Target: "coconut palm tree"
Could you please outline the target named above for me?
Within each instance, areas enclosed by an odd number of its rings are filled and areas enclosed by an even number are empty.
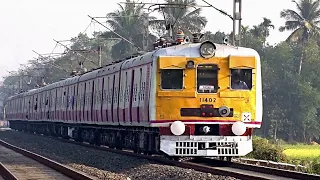
[[[207,22],[206,18],[202,16],[200,16],[201,10],[201,8],[196,8],[196,0],[165,0],[166,4],[168,4],[163,7],[157,8],[161,13],[164,17],[164,20],[155,20],[150,22],[151,26],[153,24],[160,24],[164,26],[168,25],[169,24],[173,25],[173,33],[175,33],[179,30],[183,31],[185,35],[189,35],[189,36],[193,33],[199,32],[204,29],[205,26]]]
[[[257,26],[255,24],[252,29],[250,31],[254,36],[258,38],[262,38],[263,42],[265,43],[266,42],[266,38],[269,36],[270,32],[269,28],[275,29],[273,28],[275,28],[270,19],[264,17],[263,20],[264,21]]]
[[[292,9],[287,9],[283,10],[280,14],[281,18],[285,18],[286,20],[285,25],[280,27],[279,30],[282,32],[286,30],[293,31],[289,37],[288,36],[287,41],[297,41],[301,42],[303,41],[305,42],[312,34],[319,33],[320,28],[319,27],[320,19],[319,21],[320,15],[320,1],[318,0],[301,0],[297,2],[293,0],[293,1],[296,5],[297,9],[297,11],[291,10]]]
[[[278,31],[282,32],[286,30],[291,31],[293,31],[287,39],[286,41],[291,42],[297,42],[302,45],[303,48],[305,44],[308,39],[312,36],[318,36],[320,30],[319,26],[320,20],[320,0],[299,0],[301,1],[297,2],[294,0],[292,1],[296,4],[297,10],[298,11],[296,11],[289,9],[284,9],[280,14],[281,18],[285,18],[286,20],[285,25],[280,27]],[[301,56],[299,70],[299,75],[301,72],[301,68],[303,60],[304,53],[304,49]]]
[[[264,38],[264,42],[266,42],[266,38],[270,35],[269,27],[270,28],[274,29],[275,27],[272,23],[270,19],[264,17],[263,20],[263,21],[260,25],[262,28]]]
[[[139,50],[145,50],[144,44],[145,46],[147,41],[154,41],[155,39],[148,31],[148,22],[157,18],[150,16],[143,11],[144,5],[138,5],[131,3],[133,1],[127,0],[125,1],[129,3],[126,3],[124,7],[119,3],[119,9],[113,12],[107,14],[107,19],[106,23],[112,28],[112,30],[127,40],[120,38],[114,33],[109,31],[102,34],[101,36],[105,38],[119,38],[118,43],[112,47],[112,58],[122,58],[136,51],[135,47],[127,41],[132,42],[135,46],[139,48]]]

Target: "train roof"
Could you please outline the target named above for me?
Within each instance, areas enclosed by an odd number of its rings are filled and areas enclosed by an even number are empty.
[[[56,82],[40,88],[30,90],[26,92],[15,95],[8,98],[10,99],[14,99],[19,97],[32,95],[41,91],[51,90],[51,89],[63,86],[66,86],[98,77],[113,73],[118,71],[127,69],[144,64],[151,62],[155,58],[162,56],[183,56],[192,58],[193,57],[201,57],[200,52],[200,46],[203,42],[199,43],[187,43],[168,47],[162,48],[146,53],[142,55],[107,65],[98,69],[90,71],[80,75],[68,78],[64,80]],[[212,43],[216,46],[215,57],[243,56],[253,56],[258,57],[256,61],[260,61],[259,54],[253,48],[238,47],[224,44]]]
[[[187,43],[182,45],[167,47],[169,48],[163,48],[156,51],[153,55],[154,57],[163,56],[176,56],[195,57],[201,57],[200,52],[200,47],[202,43]],[[259,54],[254,49],[250,48],[231,46],[231,45],[212,43],[216,46],[215,57],[219,57],[240,56],[259,56]]]

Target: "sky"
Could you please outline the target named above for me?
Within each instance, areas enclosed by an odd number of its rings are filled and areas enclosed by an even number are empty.
[[[0,54],[0,82],[4,76],[10,75],[7,71],[16,71],[21,67],[21,64],[26,64],[30,60],[39,56],[33,50],[41,54],[64,51],[64,49],[60,44],[58,47],[53,39],[60,41],[63,40],[68,40],[86,30],[86,33],[90,34],[94,31],[107,30],[99,24],[90,24],[91,20],[88,15],[95,17],[102,17],[118,8],[118,2],[125,2],[125,0],[6,0],[1,0],[0,3]],[[264,17],[270,18],[276,29],[271,30],[270,36],[267,40],[269,43],[274,44],[286,39],[290,32],[278,32],[279,26],[283,25],[285,20],[280,18],[280,11],[284,9],[296,9],[295,4],[290,0],[242,0],[242,25],[251,26],[261,23]],[[232,20],[228,17],[221,14],[212,8],[203,8],[202,15],[208,19],[206,29],[212,32],[221,31],[228,33],[232,31]],[[232,15],[233,9],[233,0],[205,0],[218,8],[223,10]],[[164,1],[160,0],[141,0],[138,2],[151,2],[155,3]],[[203,1],[197,0],[198,5],[206,5]],[[157,16],[156,12],[149,15]],[[69,42],[63,42],[66,46]],[[98,19],[100,22],[104,19]]]

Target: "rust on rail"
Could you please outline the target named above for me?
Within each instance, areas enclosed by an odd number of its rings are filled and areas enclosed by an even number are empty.
[[[12,145],[2,140],[0,140],[0,144],[5,147],[10,149],[25,156],[37,161],[42,164],[55,170],[73,179],[82,180],[92,180],[94,179],[84,174],[77,171],[75,171],[68,167],[44,157],[34,153],[20,148]]]
[[[0,161],[0,175],[6,180],[18,180],[18,178],[13,175]]]

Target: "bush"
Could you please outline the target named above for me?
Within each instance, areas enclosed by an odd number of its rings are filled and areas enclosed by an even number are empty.
[[[314,159],[311,165],[312,166],[311,170],[312,168],[312,173],[320,174],[320,157],[318,157]]]
[[[283,149],[279,146],[271,143],[266,139],[260,137],[254,136],[253,139],[253,151],[246,156],[256,159],[269,160],[278,162],[281,161],[286,161],[287,159],[285,155],[282,153]]]

